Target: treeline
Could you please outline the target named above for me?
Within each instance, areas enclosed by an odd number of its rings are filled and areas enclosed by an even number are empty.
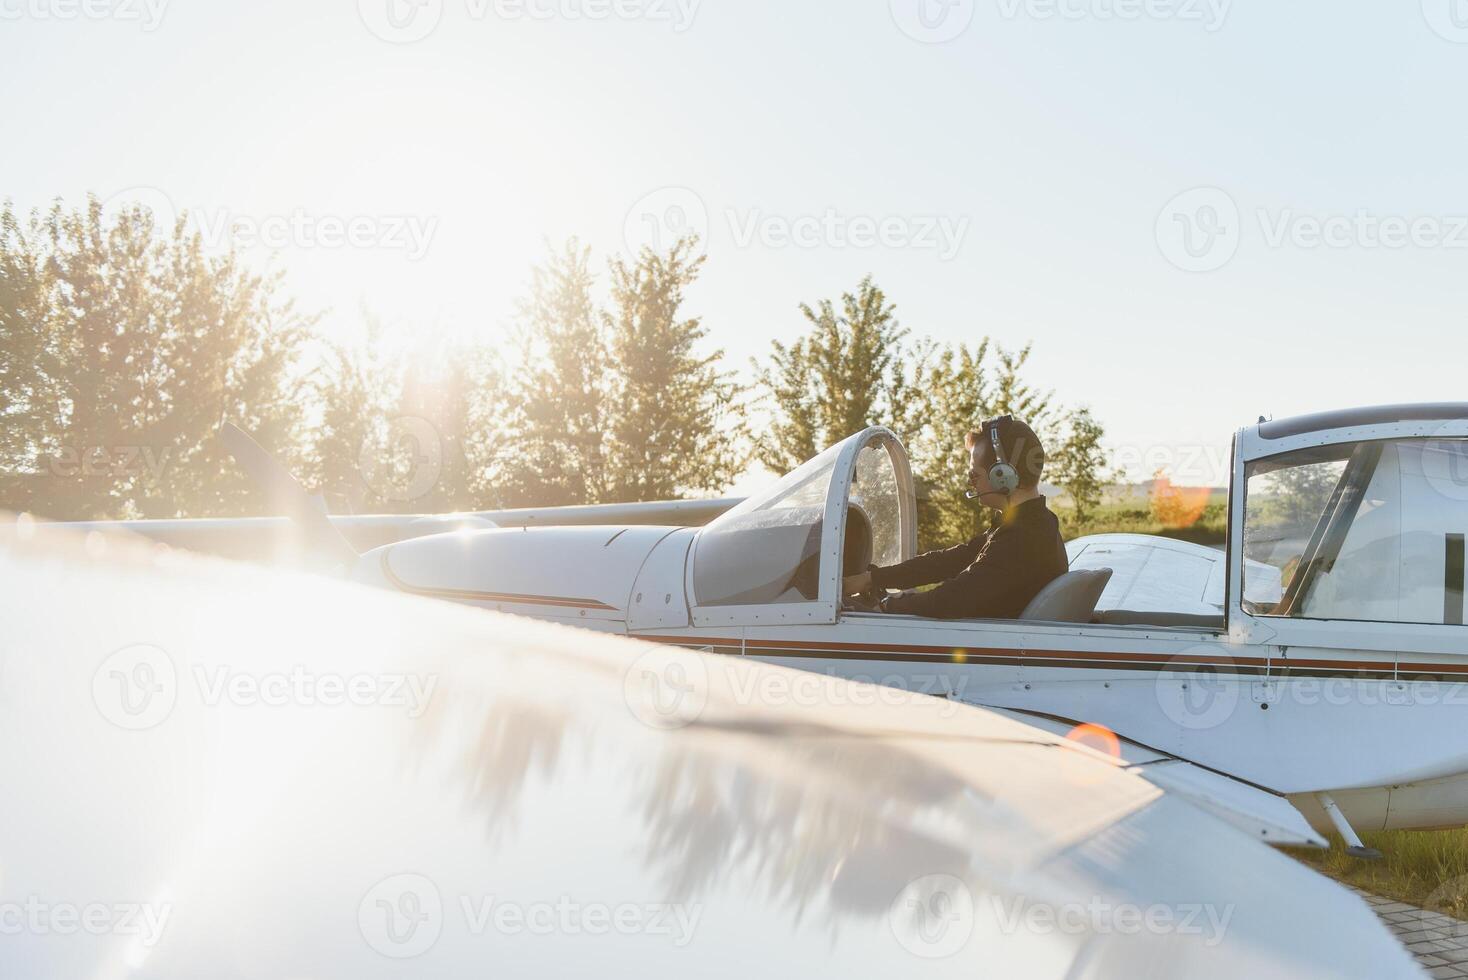
[[[683,301],[705,262],[694,240],[601,265],[575,239],[552,251],[533,272],[508,347],[442,342],[390,350],[382,326],[368,319],[368,343],[352,347],[322,343],[316,331],[319,315],[298,310],[282,293],[280,278],[247,270],[235,254],[208,254],[184,224],[156,228],[151,212],[134,206],[109,219],[93,198],[82,208],[21,216],[8,202],[0,211],[0,509],[29,511],[55,520],[258,514],[263,502],[213,438],[222,421],[237,421],[338,508],[362,512],[434,512],[717,495],[756,463],[780,473],[866,425],[887,424],[908,444],[919,483],[924,544],[955,540],[973,533],[982,517],[963,495],[967,465],[962,435],[981,418],[1010,411],[1037,426],[1052,451],[1046,479],[1065,488],[1078,519],[1098,501],[1104,474],[1100,426],[1087,410],[1066,408],[1024,376],[1030,348],[1007,349],[983,337],[971,345],[938,345],[899,326],[895,306],[870,277],[837,299],[799,306],[800,332],[751,365],[752,383],[743,385]]]

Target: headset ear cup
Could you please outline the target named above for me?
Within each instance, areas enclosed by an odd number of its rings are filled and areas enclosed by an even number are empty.
[[[989,422],[987,428],[995,460],[988,473],[990,483],[996,490],[1007,495],[1011,494],[1019,487],[1019,478],[1017,470],[1006,460],[1000,437],[999,426],[1002,422],[1010,421],[1011,417],[1006,415]]]

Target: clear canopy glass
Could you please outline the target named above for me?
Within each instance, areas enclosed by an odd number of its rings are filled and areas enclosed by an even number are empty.
[[[835,549],[823,557],[822,540],[827,513],[841,513],[835,494],[845,495],[845,531],[841,546],[842,575],[866,569],[869,564],[886,565],[903,560],[903,483],[892,455],[901,451],[882,430],[869,430],[833,446],[790,473],[766,491],[754,495],[704,528],[695,546],[692,575],[695,604],[702,607],[817,602],[823,570],[830,577],[837,559]],[[846,450],[858,441],[854,455]]]
[[[1420,439],[1364,442],[1318,447],[1256,461],[1247,468],[1244,537],[1245,558],[1277,568],[1285,591],[1276,603],[1249,602],[1249,566],[1245,566],[1245,610],[1257,615],[1384,622],[1462,624],[1464,531],[1468,531],[1468,439]]]
[[[898,477],[885,445],[869,445],[861,449],[857,457],[849,498],[852,511],[865,518],[866,530],[865,536],[870,542],[870,554],[862,556],[851,553],[853,549],[861,549],[863,535],[861,529],[853,526],[854,513],[848,512],[847,549],[847,566],[857,566],[854,570],[864,570],[869,563],[884,567],[901,561],[901,498]]]
[[[765,492],[752,496],[708,525],[700,534],[694,558],[693,584],[697,605],[740,605],[810,601],[817,599],[820,541],[825,507],[841,445],[836,445],[798,467]]]

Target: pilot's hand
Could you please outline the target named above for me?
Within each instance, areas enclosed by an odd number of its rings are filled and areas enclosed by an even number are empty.
[[[872,577],[870,571],[865,571],[843,578],[843,595],[853,595],[866,592],[872,588]]]

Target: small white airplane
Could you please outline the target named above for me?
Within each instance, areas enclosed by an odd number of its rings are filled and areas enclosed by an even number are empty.
[[[350,978],[508,976],[767,977],[1292,978],[1425,976],[1360,898],[1238,829],[1241,816],[1210,806],[1178,764],[1106,752],[1104,739],[1059,736],[1032,718],[768,665],[376,592],[318,577],[190,556],[122,539],[55,534],[26,521],[0,528],[0,829],[0,976],[180,980],[212,976]],[[556,608],[611,624],[612,582],[566,574],[567,590],[514,598],[514,607]],[[661,547],[646,531],[565,538],[604,551],[603,574],[640,564],[617,543],[631,534],[647,558]],[[542,535],[537,529],[455,539],[483,559],[482,541]],[[805,688],[810,697],[782,702],[748,692]],[[416,565],[393,557],[392,574],[416,575]],[[674,605],[646,591],[641,607]]]
[[[906,452],[894,434],[880,426],[852,435],[747,500],[704,505],[724,512],[703,527],[683,527],[674,505],[651,505],[609,525],[469,529],[388,543],[359,556],[291,479],[237,432],[235,451],[320,544],[350,566],[351,578],[385,588],[901,688],[1006,711],[1057,733],[1092,725],[1111,751],[1136,764],[1163,765],[1181,786],[1268,840],[1305,837],[1301,815],[1318,830],[1336,828],[1354,855],[1370,857],[1354,828],[1435,828],[1468,825],[1468,627],[1464,626],[1464,538],[1468,528],[1468,403],[1360,408],[1260,423],[1240,430],[1234,440],[1226,551],[1135,535],[1103,535],[1070,542],[1071,571],[1047,587],[1018,620],[935,620],[850,609],[840,596],[842,574],[908,559],[916,548],[916,501]]]

